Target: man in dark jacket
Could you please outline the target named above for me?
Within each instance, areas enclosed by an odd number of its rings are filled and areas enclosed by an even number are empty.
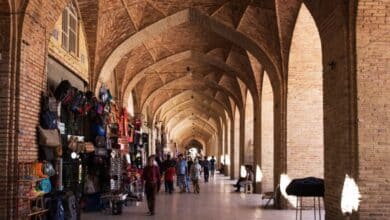
[[[149,156],[147,165],[144,169],[142,176],[142,178],[145,183],[145,192],[147,199],[148,207],[149,211],[148,214],[150,215],[154,215],[155,213],[155,205],[156,195],[160,188],[161,178],[159,168],[155,163],[155,157],[153,156]]]
[[[202,166],[203,164],[204,179],[206,183],[208,182],[209,178],[210,163],[207,159],[207,155],[206,157],[205,155],[203,163]]]

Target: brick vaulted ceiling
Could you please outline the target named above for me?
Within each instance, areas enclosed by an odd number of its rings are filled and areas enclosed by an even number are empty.
[[[282,70],[288,49],[295,18],[301,2],[297,0],[288,5],[287,1],[253,0],[103,0],[96,1],[78,0],[88,39],[95,39],[88,42],[92,72],[90,77],[92,86],[97,87],[115,75],[117,84],[116,98],[127,104],[128,95],[133,94],[136,113],[142,113],[149,122],[163,122],[168,131],[175,132],[175,139],[191,139],[190,136],[196,134],[204,143],[221,129],[220,119],[227,121],[226,115],[232,117],[235,106],[242,108],[246,91],[250,91],[254,97],[258,97],[260,70],[265,69],[276,86],[283,79]],[[277,15],[284,12],[285,16]]]

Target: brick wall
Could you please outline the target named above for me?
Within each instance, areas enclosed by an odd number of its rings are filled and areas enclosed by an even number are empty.
[[[323,151],[323,123],[322,90],[322,75],[321,44],[318,31],[313,19],[305,6],[303,5],[298,16],[294,31],[290,50],[288,79],[287,106],[287,173],[292,178],[300,178],[310,176],[323,177],[324,166]]]
[[[8,171],[9,167],[9,150],[12,149],[11,144],[10,138],[11,132],[10,133],[11,100],[10,87],[11,81],[10,56],[9,52],[10,46],[10,37],[11,23],[9,13],[9,9],[8,5],[1,5],[5,7],[0,9],[0,52],[1,56],[0,61],[0,130],[0,170],[4,171]],[[0,177],[0,189],[2,189],[0,192],[0,218],[6,218],[8,211],[7,212],[8,206],[7,201],[9,198],[9,183],[8,179],[7,172],[1,172]]]
[[[389,171],[383,167],[389,167],[389,113],[388,109],[389,79],[388,67],[389,59],[387,50],[388,40],[388,5],[385,1],[363,0],[359,2],[357,24],[357,49],[357,76],[355,80],[354,62],[350,60],[354,57],[354,42],[349,40],[354,37],[354,28],[346,29],[347,19],[353,20],[354,1],[350,1],[353,10],[345,8],[345,1],[333,1],[306,1],[319,27],[322,40],[323,52],[324,126],[326,198],[326,219],[343,219],[340,209],[340,195],[345,174],[349,173],[357,179],[363,198],[359,215],[360,219],[389,219],[389,188]],[[13,179],[13,170],[8,167],[16,158],[12,156],[14,146],[18,148],[17,156],[19,161],[31,161],[36,159],[37,153],[36,128],[38,121],[40,91],[45,90],[45,60],[47,53],[45,49],[53,27],[68,0],[28,1],[24,23],[14,25],[23,29],[15,31],[23,36],[15,49],[20,50],[21,54],[18,72],[11,76],[7,59],[7,53],[2,52],[3,58],[0,62],[0,101],[5,104],[0,106],[0,139],[1,143],[0,160],[2,168],[8,171],[5,175],[0,176],[0,189],[8,189],[8,195],[0,194],[0,218],[8,214],[3,210],[14,201],[4,198],[13,194],[12,186],[3,181]],[[286,132],[284,128],[284,90],[276,91],[275,120],[275,129],[283,128],[275,132],[275,152],[284,159],[284,136]],[[245,125],[244,119],[237,117],[235,121],[235,175],[237,177],[245,143],[243,138],[248,132],[242,132]],[[356,98],[354,91],[355,82],[358,87],[357,94],[358,98],[357,105],[359,113],[358,138],[354,132],[355,121],[354,112],[354,105]],[[8,19],[0,12],[0,33],[7,38],[9,34]],[[275,164],[278,173],[285,170],[284,162],[276,159],[280,164]],[[306,168],[289,166],[293,170],[303,169],[295,175],[309,174]],[[289,74],[306,72],[312,66],[303,66],[301,70],[295,69]],[[15,95],[11,94],[13,78],[19,87]],[[295,107],[307,106],[303,103],[312,99],[299,99]],[[14,127],[6,123],[13,122],[13,111],[19,116]],[[318,151],[310,151],[301,156],[310,158],[310,154],[318,156]],[[17,131],[19,137],[15,143],[9,135]],[[295,58],[300,58],[310,55],[306,50]],[[112,50],[110,46],[101,49],[104,53],[101,57],[107,56],[106,50]],[[221,147],[221,137],[212,145]],[[18,103],[6,105],[14,98]],[[126,11],[122,8],[118,7],[122,15]],[[7,50],[7,45],[3,45],[2,50]],[[249,36],[256,32],[247,31]],[[116,30],[121,33],[128,29]],[[107,45],[115,45],[111,40]],[[325,166],[319,165],[317,171]],[[300,137],[289,139],[296,141]],[[310,50],[312,45],[306,43]],[[301,155],[293,154],[300,159]],[[124,35],[119,39],[123,39],[128,35]],[[319,140],[310,135],[311,139]],[[244,112],[240,108],[242,117]],[[323,116],[314,118],[318,120]],[[302,94],[296,96],[302,98]],[[292,110],[290,105],[288,111]],[[300,127],[298,123],[295,128]]]
[[[17,123],[14,129],[18,132],[17,141],[17,162],[25,162],[37,160],[37,153],[38,149],[37,142],[37,134],[36,129],[39,121],[40,101],[40,92],[46,90],[46,65],[48,42],[51,31],[55,23],[68,0],[46,0],[44,1],[29,1],[24,16],[23,25],[19,25],[22,29],[18,30],[21,34],[21,41],[19,47],[20,53],[19,72],[17,81],[18,87],[16,98],[18,102],[16,107],[17,115]],[[26,204],[21,201],[17,205],[19,209],[19,214],[25,208]],[[17,215],[14,212],[13,216]]]
[[[51,35],[49,43],[49,54],[59,60],[85,81],[88,82],[88,55],[86,41],[84,34],[84,25],[80,20],[79,31],[78,29],[79,39],[78,43],[79,47],[79,51],[78,55],[73,55],[67,52],[62,46],[62,13],[56,22],[54,28],[51,32]],[[57,33],[57,37],[53,37],[54,33],[55,32]]]
[[[274,110],[273,112],[274,107],[273,94],[272,88],[267,74],[265,72],[263,79],[261,105],[262,109],[261,121],[262,125],[261,130],[261,168],[263,173],[262,188],[262,192],[274,191],[274,122],[273,118]]]
[[[323,58],[323,80],[324,132],[324,147],[325,170],[324,174],[325,180],[325,197],[326,219],[345,219],[340,209],[341,199],[341,193],[345,175],[354,171],[354,149],[356,146],[354,139],[354,108],[353,103],[355,99],[354,91],[353,72],[351,69],[351,64],[348,45],[348,32],[345,25],[345,5],[342,3],[329,2],[326,8],[325,12],[319,10],[314,13],[317,14],[317,23],[320,23],[319,29],[322,42]],[[323,15],[319,19],[318,15]]]
[[[358,128],[359,158],[359,174],[358,183],[362,197],[359,214],[359,219],[364,220],[380,220],[390,219],[390,151],[390,60],[390,55],[389,51],[390,39],[389,11],[390,5],[389,1],[379,0],[361,0],[358,5],[356,24],[357,79]]]

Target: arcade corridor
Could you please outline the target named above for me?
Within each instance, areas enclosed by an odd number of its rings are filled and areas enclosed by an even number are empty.
[[[167,194],[163,190],[158,194],[157,201],[156,215],[152,217],[146,214],[147,208],[145,202],[131,205],[124,209],[122,216],[117,216],[103,215],[99,213],[83,213],[82,220],[101,220],[105,219],[112,220],[132,219],[136,220],[151,219],[183,220],[210,219],[239,220],[292,220],[295,216],[295,210],[262,209],[261,206],[266,204],[267,199],[262,201],[259,194],[234,193],[232,184],[236,183],[221,175],[217,175],[207,184],[202,182],[200,186],[201,190],[201,194],[186,193],[182,194],[177,192],[171,195]],[[314,215],[312,210],[305,210],[302,216],[304,220],[314,220]],[[324,219],[324,213],[322,209],[322,219]]]
[[[0,0],[0,219],[42,218],[59,219],[64,215],[73,220],[84,210],[92,210],[96,213],[82,214],[82,219],[109,218],[101,213],[101,196],[116,204],[121,204],[122,194],[132,194],[130,185],[143,185],[142,175],[149,156],[155,155],[159,165],[170,155],[174,160],[182,153],[186,158],[215,158],[215,167],[222,170],[224,175],[205,187],[200,195],[158,195],[159,209],[155,218],[168,219],[293,219],[296,201],[284,190],[292,180],[315,176],[321,188],[319,196],[323,197],[324,220],[390,220],[390,53],[390,0]],[[253,187],[253,195],[230,193],[230,180],[246,176]],[[260,195],[265,192],[280,192],[274,210],[259,209]],[[144,204],[140,206],[125,208],[122,216],[109,216],[110,219],[143,218]],[[253,178],[244,175],[246,166],[253,172]],[[183,202],[186,212],[177,212]]]

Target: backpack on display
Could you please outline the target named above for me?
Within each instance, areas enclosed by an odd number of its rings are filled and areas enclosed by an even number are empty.
[[[49,193],[51,191],[52,187],[51,183],[49,178],[46,178],[40,181],[39,182],[38,186],[39,190],[43,191],[45,193]]]
[[[123,201],[119,200],[113,200],[112,203],[112,214],[115,215],[121,215],[122,213]]]
[[[62,105],[67,106],[65,105],[70,105],[73,101],[74,97],[75,97],[77,92],[77,88],[71,87],[73,88],[68,89],[67,93],[65,94],[61,100]]]
[[[42,127],[42,128],[47,129],[56,129],[57,127],[57,116],[56,112],[54,112],[46,110],[47,111],[43,111],[40,115],[40,123]]]
[[[57,87],[55,90],[54,95],[57,100],[62,100],[67,93],[68,91],[72,86],[68,80],[63,80]]]
[[[78,212],[78,208],[77,201],[75,196],[72,192],[68,192],[65,197],[64,200],[64,204],[65,216],[67,220],[77,220]]]
[[[42,170],[44,174],[50,177],[55,175],[56,173],[56,172],[53,166],[50,162],[46,161],[43,164]]]
[[[102,102],[98,102],[96,105],[96,106],[95,110],[98,115],[102,115],[104,112],[104,107],[105,107],[103,103]]]
[[[55,151],[54,153],[55,148],[49,147],[44,147],[44,146],[40,148],[41,152],[40,150],[42,156],[43,156],[42,160],[45,160],[50,161],[55,159]]]
[[[105,137],[101,136],[97,136],[95,139],[96,147],[105,147],[106,143],[106,141]]]
[[[57,197],[53,198],[49,205],[50,205],[49,212],[49,218],[47,219],[54,220],[65,220],[65,213],[63,204],[62,199],[60,196],[55,196]]]
[[[86,98],[85,97],[82,91],[77,91],[75,95],[71,104],[71,110],[76,113],[82,114],[84,110],[84,106]]]
[[[58,105],[57,101],[55,97],[51,95],[46,95],[44,92],[42,95],[42,111],[47,111],[56,112],[57,110]]]

